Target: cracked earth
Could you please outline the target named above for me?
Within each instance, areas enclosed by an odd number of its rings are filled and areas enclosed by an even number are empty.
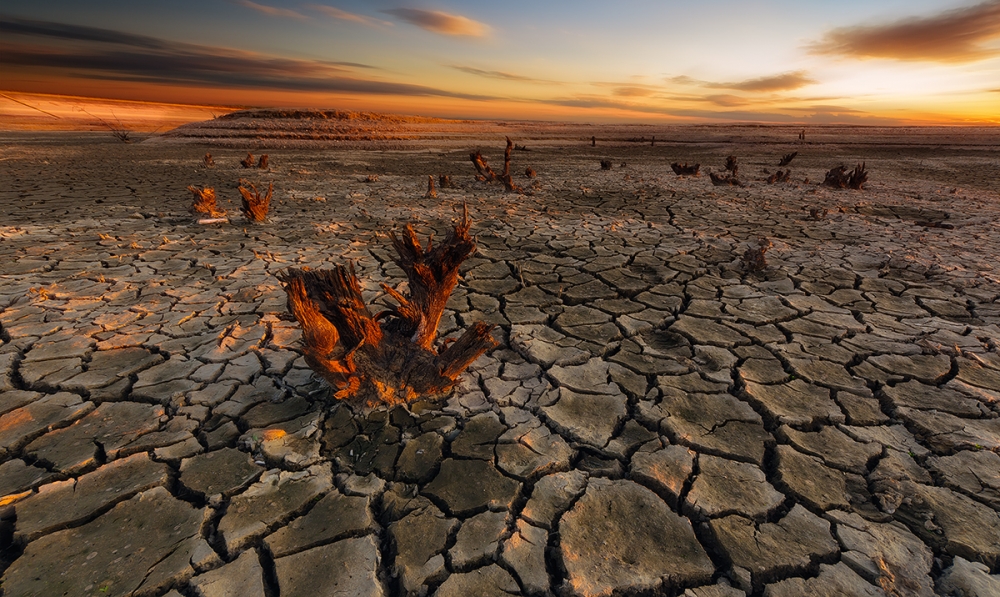
[[[514,177],[532,194],[519,196],[473,180],[467,145],[436,150],[272,149],[267,172],[239,168],[245,150],[212,148],[217,167],[203,167],[204,145],[116,143],[105,135],[3,135],[0,145],[0,453],[0,588],[5,596],[102,595],[286,597],[296,595],[681,595],[695,597],[834,595],[999,595],[1000,587],[1000,157],[997,139],[925,143],[843,137],[807,145],[739,141],[645,144],[567,139],[534,146],[514,154],[515,174],[531,165],[539,178]],[[286,268],[354,262],[369,303],[388,301],[378,283],[399,287],[405,278],[392,261],[388,231],[404,223],[441,239],[466,201],[478,244],[442,319],[441,336],[454,337],[475,321],[493,322],[500,346],[475,362],[449,397],[366,415],[337,403],[300,355],[300,335],[275,274]],[[270,221],[251,226],[237,214],[237,179],[276,184]],[[715,187],[703,176],[676,177],[669,162],[686,161],[719,171],[727,154],[738,154],[746,187]],[[205,226],[189,213],[188,184],[214,186],[232,223]],[[865,160],[872,179],[862,192],[817,186],[829,167]],[[762,236],[773,242],[764,272],[747,273],[739,257]],[[763,182],[783,154],[799,150],[788,184]],[[423,199],[427,174],[450,174],[457,187]],[[477,144],[496,163],[503,144],[495,139]]]

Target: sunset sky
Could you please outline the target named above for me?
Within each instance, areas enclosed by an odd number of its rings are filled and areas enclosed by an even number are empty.
[[[769,122],[907,124],[932,123],[1000,123],[1000,0],[839,0],[835,2],[706,0],[699,2],[618,0],[468,2],[416,0],[337,2],[318,0],[172,0],[165,2],[101,0],[7,0],[0,7],[0,90],[188,103],[337,108],[438,116],[611,122]]]

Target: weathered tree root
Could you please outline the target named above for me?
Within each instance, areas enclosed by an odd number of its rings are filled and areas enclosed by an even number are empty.
[[[247,157],[240,161],[243,168],[250,168],[254,167],[254,158],[252,154],[248,152]]]
[[[214,188],[210,187],[205,187],[202,189],[192,186],[186,187],[194,196],[194,202],[191,208],[192,213],[208,215],[211,218],[220,218],[226,215],[225,210],[218,209]]]
[[[209,168],[215,166],[215,163],[211,153],[206,153],[203,158],[203,162],[205,166]]]
[[[797,151],[784,155],[779,162],[779,167],[783,167],[789,165],[793,159],[797,156]]]
[[[692,176],[696,176],[699,174],[700,164],[696,164],[693,166],[689,166],[686,162],[682,165],[676,162],[671,164],[671,168],[677,176],[683,176],[687,175]]]
[[[834,168],[827,172],[824,181],[824,185],[836,188],[851,188],[857,190],[862,190],[865,183],[867,182],[868,176],[866,169],[866,164],[864,162],[857,165],[855,169],[848,175],[846,167],[842,165]]]
[[[269,158],[268,154],[262,154],[259,159],[257,166],[258,169],[268,169]]]
[[[253,184],[250,184],[250,190],[241,185],[238,189],[242,197],[242,205],[241,210],[247,219],[254,222],[260,222],[264,221],[268,213],[273,191],[273,183],[270,183],[266,194],[262,196]]]
[[[352,264],[335,266],[332,270],[307,270],[291,268],[277,276],[286,290],[289,309],[299,322],[303,332],[303,351],[307,364],[333,386],[335,398],[369,409],[408,403],[421,398],[440,396],[452,389],[462,371],[481,355],[497,345],[490,333],[494,325],[481,322],[475,324],[454,342],[437,345],[438,325],[449,297],[457,282],[459,265],[475,250],[475,242],[469,235],[470,222],[466,208],[461,219],[442,244],[423,248],[409,224],[399,236],[389,233],[398,256],[394,261],[407,275],[409,288],[406,296],[383,284],[383,289],[399,304],[373,317],[364,304],[359,283]]]

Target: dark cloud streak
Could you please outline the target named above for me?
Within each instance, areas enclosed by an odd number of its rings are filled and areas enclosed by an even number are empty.
[[[497,99],[489,96],[454,92],[426,86],[373,80],[351,76],[351,69],[371,66],[348,62],[317,61],[281,58],[208,46],[174,42],[108,30],[36,21],[0,18],[0,32],[8,34],[0,44],[0,60],[5,67],[49,68],[69,76],[98,79],[212,87],[315,92],[342,92],[407,96],[433,96],[475,100]],[[25,42],[23,38],[34,38],[36,43]],[[12,37],[22,38],[15,42]]]
[[[1000,52],[995,48],[984,47],[983,43],[1000,39],[1000,0],[991,0],[976,5],[944,12],[930,17],[906,19],[882,25],[862,25],[837,29],[830,32],[821,40],[808,47],[813,53],[823,55],[835,55],[862,58],[882,58],[902,60],[954,63],[970,62],[1000,56]]]

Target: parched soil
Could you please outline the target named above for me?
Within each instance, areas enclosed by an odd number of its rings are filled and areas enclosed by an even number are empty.
[[[355,126],[337,140],[328,128],[225,117],[140,143],[122,144],[105,134],[0,134],[0,581],[4,595],[580,595],[875,595],[992,594],[1000,569],[1000,130],[809,128],[806,142],[796,141],[800,127],[658,127],[377,121],[378,138]],[[352,412],[305,363],[277,272],[353,263],[373,311],[390,302],[378,284],[401,288],[404,273],[392,263],[388,231],[412,222],[421,238],[442,239],[466,204],[479,250],[466,262],[441,324],[441,338],[454,338],[478,320],[494,323],[498,348],[477,359],[451,395],[388,411]],[[527,149],[513,152],[512,172],[524,195],[476,180],[468,152],[479,149],[499,172],[505,135]],[[268,220],[251,224],[238,212],[240,180],[275,189]],[[213,187],[228,222],[199,225],[187,186]],[[828,169],[865,163],[870,178],[861,191],[821,186]],[[712,186],[730,154],[737,157],[739,186]],[[795,151],[788,182],[767,184],[781,157]],[[425,198],[428,176],[449,175],[456,185]],[[239,166],[247,152],[270,155],[266,170]],[[701,164],[700,176],[675,176],[672,163]]]

